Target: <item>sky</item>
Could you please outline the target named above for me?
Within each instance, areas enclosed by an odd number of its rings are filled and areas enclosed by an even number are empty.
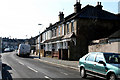
[[[48,28],[50,23],[52,23],[53,24],[58,21],[58,16],[60,11],[64,11],[63,12],[65,15],[65,17],[69,15],[74,12],[74,5],[76,2],[76,0],[0,0],[0,37],[5,37],[14,38],[23,39],[37,36],[38,34],[46,29],[47,26]],[[103,9],[113,13],[116,14],[118,13],[118,1],[120,0],[80,0],[81,5],[82,3],[82,8],[89,4],[90,5],[96,6],[96,5],[98,1],[102,2],[103,8]],[[38,24],[42,24],[43,25],[38,25]]]

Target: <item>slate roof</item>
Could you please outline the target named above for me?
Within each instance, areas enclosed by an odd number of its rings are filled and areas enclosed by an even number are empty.
[[[88,5],[84,7],[84,9],[83,7],[79,13],[73,13],[64,18],[63,22],[66,22],[72,19],[77,18],[81,18],[94,19],[98,19],[111,20],[120,20],[120,18],[116,15],[115,14],[102,9],[98,9],[98,8],[91,5]],[[61,21],[57,22],[55,22],[59,24]]]
[[[53,42],[57,41],[61,41],[63,36],[59,36],[61,37],[57,37],[44,41],[43,43]]]
[[[64,36],[63,39],[68,39],[73,37],[77,37],[75,35],[75,33],[71,33],[69,34]]]
[[[120,30],[117,31],[108,37],[111,38],[120,38]]]
[[[65,23],[73,19],[77,18],[81,18],[92,19],[96,19],[109,20],[120,20],[120,17],[119,17],[113,13],[107,11],[102,9],[98,9],[98,8],[91,5],[88,5],[84,7],[84,9],[83,7],[79,13],[73,13],[64,18],[64,20],[56,22],[56,23],[51,26],[49,26],[46,30],[41,33],[42,34],[48,30],[55,27],[57,25],[61,23]]]
[[[76,15],[79,16],[81,18],[94,18],[101,19],[114,20],[120,20],[120,18],[114,14],[109,12],[102,9],[99,9],[93,6],[89,5],[88,5],[83,8],[82,9],[80,13]]]

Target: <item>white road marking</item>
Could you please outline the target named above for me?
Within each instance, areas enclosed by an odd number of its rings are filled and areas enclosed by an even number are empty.
[[[46,79],[53,80],[47,76],[44,76]]]
[[[50,78],[47,76],[43,76],[48,79]]]
[[[28,66],[27,66],[29,69],[37,73],[37,72],[39,72],[34,69]]]
[[[24,65],[23,63],[19,62],[17,63],[21,63],[19,64]]]
[[[12,68],[13,71],[17,71],[13,68],[12,67],[13,66],[9,66],[11,65],[6,62],[2,62],[5,63],[6,63],[6,65]],[[10,71],[12,70],[7,70]],[[3,68],[4,68],[4,67],[3,66]]]
[[[16,70],[13,68],[12,69],[15,73]]]
[[[67,75],[69,74],[62,72],[61,71],[62,74]]]

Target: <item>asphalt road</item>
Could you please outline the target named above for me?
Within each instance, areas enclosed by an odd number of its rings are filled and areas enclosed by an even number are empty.
[[[63,67],[60,67],[56,65],[44,63],[45,62],[41,62],[38,60],[36,60],[32,58],[28,58],[18,57],[15,52],[10,52],[8,53],[3,53],[2,56],[3,70],[2,74],[3,72],[3,80],[41,80],[39,79],[46,80],[62,80],[60,79],[65,80],[96,80],[96,79],[89,77],[86,79],[81,79],[81,77],[79,75],[79,71]]]

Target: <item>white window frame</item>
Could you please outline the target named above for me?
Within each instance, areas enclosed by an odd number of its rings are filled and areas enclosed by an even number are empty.
[[[75,26],[75,21],[73,19],[71,22],[71,31],[74,32],[75,28],[74,30]]]
[[[69,23],[68,21],[66,25],[67,27],[67,34],[69,34],[70,33],[69,28]]]
[[[62,24],[62,35],[64,35],[64,24]]]
[[[58,36],[60,36],[60,27],[62,26],[58,26]]]
[[[57,36],[57,30],[56,32],[57,28],[54,29],[55,33],[54,31],[54,36]]]

